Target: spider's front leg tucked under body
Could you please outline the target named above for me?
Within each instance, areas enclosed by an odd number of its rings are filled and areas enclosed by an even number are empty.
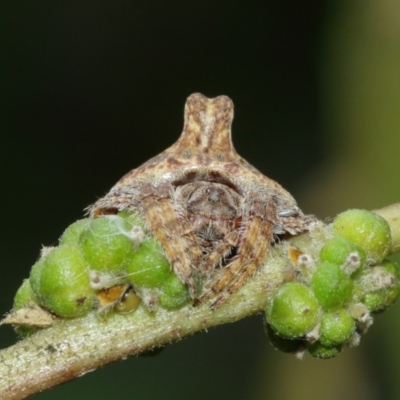
[[[240,236],[237,247],[238,253],[225,268],[223,274],[208,292],[204,293],[197,303],[202,303],[215,295],[219,295],[215,301],[211,304],[211,308],[215,309],[222,304],[246,282],[248,278],[254,274],[266,255],[273,239],[273,229],[276,218],[276,206],[271,198],[264,201],[254,192],[251,192],[244,198],[242,222],[239,228]]]

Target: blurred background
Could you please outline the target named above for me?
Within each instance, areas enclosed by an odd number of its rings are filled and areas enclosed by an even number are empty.
[[[194,91],[211,97],[226,93],[235,103],[233,138],[237,151],[266,175],[278,181],[296,197],[303,210],[325,220],[348,208],[377,208],[400,201],[400,4],[397,0],[365,1],[352,0],[312,1],[167,1],[44,1],[36,2],[3,2],[0,6],[0,177],[2,220],[0,247],[0,315],[11,309],[13,296],[37,258],[42,245],[54,245],[64,229],[83,215],[83,209],[105,193],[122,175],[172,144],[182,131],[184,99]],[[160,399],[329,399],[400,399],[399,303],[378,318],[358,348],[345,350],[336,360],[322,361],[307,357],[302,362],[272,349],[264,334],[260,315],[186,339],[151,358],[129,358],[39,395],[36,399]],[[0,348],[12,345],[17,339],[11,327],[0,327]]]

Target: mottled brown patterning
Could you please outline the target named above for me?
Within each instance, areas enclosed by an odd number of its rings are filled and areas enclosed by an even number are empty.
[[[160,242],[175,272],[188,287],[195,304],[201,303],[215,296],[211,308],[219,307],[252,276],[262,262],[276,235],[287,233],[296,234],[306,230],[309,224],[314,221],[314,216],[304,216],[291,195],[277,183],[262,174],[236,153],[231,141],[231,125],[233,117],[233,103],[226,95],[210,99],[197,93],[191,95],[186,101],[184,130],[178,141],[168,149],[127,174],[114,186],[106,196],[98,200],[91,208],[92,217],[127,210],[143,216],[149,229]]]

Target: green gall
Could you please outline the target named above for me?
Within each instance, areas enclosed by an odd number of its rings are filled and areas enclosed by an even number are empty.
[[[338,215],[333,224],[333,230],[338,235],[346,238],[362,247],[365,251],[367,256],[367,262],[375,264],[383,260],[389,253],[391,245],[391,233],[389,224],[384,218],[370,211],[353,209],[344,212]]]
[[[41,284],[41,275],[43,267],[45,261],[45,257],[41,257],[32,267],[30,273],[29,283],[37,299],[40,292]]]
[[[158,299],[160,306],[166,309],[170,310],[177,309],[187,304],[190,300],[190,295],[188,290],[185,284],[181,282],[177,275],[173,274],[164,284],[162,288],[162,292]]]
[[[319,255],[320,261],[324,261],[332,263],[342,267],[343,270],[350,275],[364,265],[366,261],[366,253],[362,247],[343,237],[337,236],[327,241],[321,250]]]
[[[146,287],[148,288],[161,287],[168,278],[173,274],[169,263],[167,259],[163,254],[160,244],[154,239],[151,239],[144,243],[143,243],[131,258],[126,270],[128,277],[132,284],[138,287]]]
[[[395,302],[399,295],[400,291],[399,268],[397,264],[389,260],[384,260],[379,266],[371,268],[371,272],[360,277],[359,282],[366,290],[366,292],[362,301],[371,312],[379,312],[384,310]]]
[[[326,262],[322,262],[317,267],[311,281],[311,286],[315,296],[323,307],[327,309],[339,307],[347,303],[351,299],[352,295],[353,283],[350,278],[338,265]]]
[[[385,273],[391,274],[396,282],[400,280],[400,270],[399,266],[396,262],[386,259],[387,260],[383,260],[381,264],[380,262],[380,267],[384,269],[387,272]]]
[[[30,305],[33,304],[38,304],[39,302],[32,289],[30,283],[29,279],[25,279],[22,284],[17,291],[14,298],[13,309],[17,310]]]
[[[319,342],[325,346],[330,347],[344,344],[347,340],[351,337],[355,330],[355,324],[354,320],[345,310],[341,309],[333,312],[328,312],[324,314],[321,321]]]
[[[338,345],[339,346],[326,346],[321,343],[321,342],[318,341],[308,346],[307,350],[313,357],[323,359],[328,359],[338,356],[342,349],[342,346]]]
[[[311,290],[302,284],[295,282],[290,282],[281,286],[273,297],[266,310],[266,320],[279,335],[288,338],[297,338],[306,334],[318,323],[319,315],[319,305],[317,300]]]
[[[85,227],[89,224],[91,220],[89,218],[85,218],[77,221],[70,225],[63,233],[59,240],[59,244],[61,245],[66,244],[78,244],[80,236]]]
[[[25,279],[22,284],[17,291],[14,298],[13,309],[18,310],[33,304],[38,304],[39,302],[32,289],[30,284],[29,279]],[[39,329],[31,326],[15,325],[13,327],[16,333],[21,337],[25,337],[35,332]]]
[[[376,312],[384,310],[386,307],[384,306],[385,302],[385,294],[380,291],[375,291],[377,292],[372,292],[366,293],[364,297],[363,302],[366,306],[371,312]]]
[[[126,220],[132,225],[138,225],[142,227],[143,229],[145,226],[145,224],[142,218],[141,218],[135,214],[125,210],[126,211],[122,211],[118,212],[117,216]]]
[[[286,353],[298,354],[303,351],[306,345],[306,341],[301,339],[290,339],[279,336],[273,328],[264,320],[264,324],[266,333],[272,346],[277,350]]]
[[[131,235],[132,224],[128,221],[115,215],[107,215],[91,220],[89,224],[84,228],[80,236],[79,243],[84,256],[89,263],[91,269],[98,270],[118,272],[123,272],[133,256],[135,244]]]
[[[43,259],[36,263],[32,269],[30,279],[33,291],[39,300],[41,305],[52,311],[57,315],[63,317],[76,317],[84,315],[94,307],[94,292],[90,286],[89,277],[87,273],[88,264],[78,247],[71,245],[63,245],[54,249]]]

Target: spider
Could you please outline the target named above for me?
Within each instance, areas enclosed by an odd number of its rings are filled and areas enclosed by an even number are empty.
[[[265,176],[236,153],[231,140],[231,125],[233,118],[233,103],[226,95],[210,99],[196,92],[188,98],[185,107],[185,119],[183,131],[177,142],[163,152],[127,174],[114,186],[106,196],[98,200],[91,208],[91,217],[126,210],[143,216],[148,228],[160,243],[175,272],[181,281],[186,284],[195,305],[216,297],[210,305],[214,309],[220,306],[254,274],[266,255],[276,235],[288,233],[292,235],[305,231],[316,218],[310,215],[306,216],[298,207],[293,197],[277,183]],[[214,272],[220,269],[217,279]]]

